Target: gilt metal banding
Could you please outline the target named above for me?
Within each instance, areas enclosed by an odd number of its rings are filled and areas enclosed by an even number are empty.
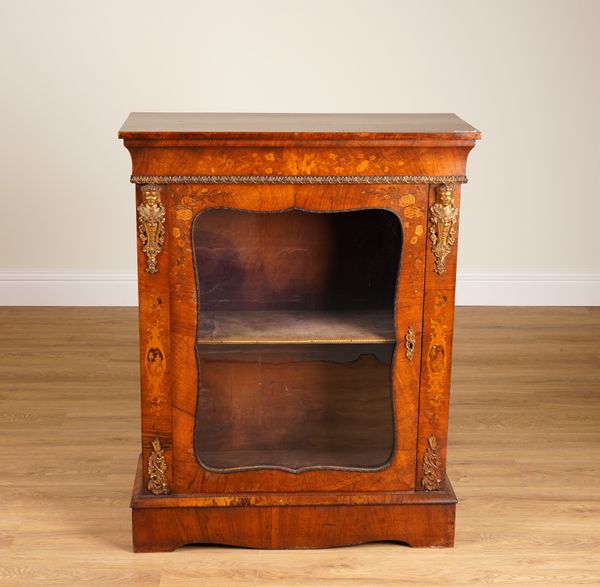
[[[157,256],[161,252],[164,241],[165,233],[165,217],[166,211],[162,203],[160,193],[161,188],[157,185],[145,185],[141,188],[142,194],[142,203],[137,207],[138,215],[138,235],[142,243],[142,250],[146,256],[146,271],[153,274],[158,272],[157,265]]]
[[[381,175],[362,176],[350,175],[299,176],[281,175],[197,175],[173,176],[142,176],[132,175],[130,181],[136,184],[151,184],[155,185],[166,184],[418,184],[441,183],[467,183],[467,177],[463,175],[449,176]]]
[[[430,435],[427,440],[427,447],[424,453],[423,460],[423,470],[422,485],[426,491],[433,491],[441,489],[442,481],[440,473],[441,465],[441,459],[438,452],[438,446],[436,437],[434,435]]]
[[[432,247],[432,251],[435,257],[435,265],[434,272],[440,275],[445,274],[447,258],[451,251],[456,241],[456,225],[458,217],[458,209],[454,205],[453,193],[454,188],[451,184],[443,183],[435,187],[436,196],[436,200],[434,204],[430,209],[430,226],[429,230]]]
[[[152,443],[152,452],[148,461],[148,471],[149,479],[147,487],[150,492],[156,495],[163,495],[171,493],[166,477],[167,465],[163,449],[161,446],[159,438],[156,436]]]

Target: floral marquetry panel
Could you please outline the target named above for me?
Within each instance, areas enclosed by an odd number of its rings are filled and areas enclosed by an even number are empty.
[[[245,176],[249,175],[264,176],[418,176],[435,176],[464,178],[465,165],[458,162],[470,148],[462,146],[453,147],[451,154],[434,147],[408,150],[404,148],[387,149],[383,148],[372,149],[369,153],[357,152],[353,149],[328,148],[296,149],[277,150],[265,147],[251,149],[241,146],[234,150],[224,148],[215,152],[199,147],[191,147],[181,161],[182,154],[173,149],[156,147],[156,158],[148,159],[140,149],[131,149],[134,159],[133,176],[173,176],[173,163],[176,159],[181,176]],[[439,156],[449,157],[445,165],[438,160]]]

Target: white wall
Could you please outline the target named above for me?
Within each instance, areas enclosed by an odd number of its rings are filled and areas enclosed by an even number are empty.
[[[350,0],[224,0],[220,1],[78,0],[1,0],[0,122],[1,168],[0,251],[0,303],[134,303],[135,240],[133,190],[128,181],[131,160],[115,135],[129,111],[455,112],[482,131],[484,137],[469,157],[469,182],[463,192],[458,300],[464,303],[600,304],[600,246],[596,235],[600,210],[598,187],[600,116],[599,36],[600,2],[593,0],[440,0],[436,1]]]

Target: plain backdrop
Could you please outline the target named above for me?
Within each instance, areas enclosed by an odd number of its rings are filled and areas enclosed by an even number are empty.
[[[2,277],[49,275],[121,275],[133,279],[135,268],[135,220],[129,156],[116,135],[129,111],[326,112],[454,112],[482,131],[483,139],[470,154],[467,171],[470,180],[463,190],[459,275],[465,279],[543,284],[532,295],[544,304],[546,283],[573,287],[585,282],[595,296],[600,283],[599,198],[600,54],[600,2],[596,0],[440,0],[436,1],[350,0],[222,0],[0,1],[0,90],[0,289]]]

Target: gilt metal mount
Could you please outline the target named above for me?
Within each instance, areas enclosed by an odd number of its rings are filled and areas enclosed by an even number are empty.
[[[453,199],[454,185],[443,183],[435,186],[436,200],[434,204],[430,209],[430,225],[429,229],[432,251],[435,257],[435,265],[434,272],[440,275],[445,274],[447,258],[451,251],[456,241],[456,227],[458,216],[458,209],[454,205],[454,197]]]
[[[436,437],[434,435],[430,435],[427,440],[427,447],[424,453],[423,460],[423,470],[422,485],[426,491],[433,491],[441,489],[442,481],[440,472],[441,466],[441,459],[438,452],[438,446]]]
[[[162,495],[170,493],[170,490],[166,476],[167,466],[166,460],[164,455],[164,451],[161,446],[159,438],[157,436],[152,442],[152,452],[148,461],[148,471],[149,479],[147,487],[150,492],[156,495]]]
[[[323,176],[315,175],[214,175],[157,176],[131,175],[131,183],[142,184],[272,184],[420,184],[443,183],[465,183],[469,180],[463,175],[442,176],[426,175],[417,176],[409,175],[373,175],[369,176],[343,175],[327,175]]]
[[[158,272],[157,263],[158,254],[162,251],[162,246],[164,242],[165,232],[165,217],[166,211],[162,203],[160,194],[161,188],[159,185],[145,185],[141,188],[142,194],[142,203],[137,207],[138,215],[138,235],[142,243],[142,250],[146,257],[146,271],[152,274]]]

